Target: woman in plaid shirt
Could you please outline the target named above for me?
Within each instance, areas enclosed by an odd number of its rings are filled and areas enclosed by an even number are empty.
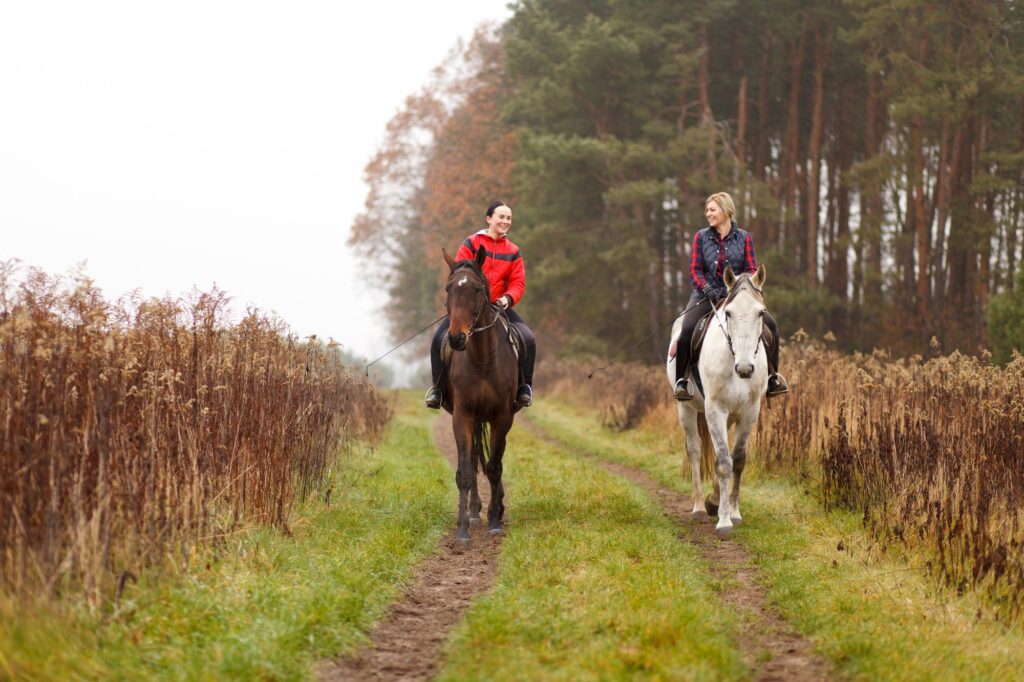
[[[677,356],[676,364],[677,378],[674,391],[676,399],[682,401],[692,400],[692,395],[687,388],[690,359],[690,346],[695,326],[702,317],[711,311],[713,306],[726,297],[727,290],[722,278],[728,264],[736,274],[756,271],[757,266],[752,234],[737,227],[733,218],[735,211],[734,201],[728,193],[720,192],[709,196],[704,207],[709,226],[695,233],[692,249],[690,271],[693,290],[683,317],[682,331],[675,344]],[[767,395],[774,396],[789,392],[784,376],[778,373],[779,355],[778,329],[775,319],[765,310],[764,321],[770,328],[774,340],[771,347],[767,349],[769,368]]]

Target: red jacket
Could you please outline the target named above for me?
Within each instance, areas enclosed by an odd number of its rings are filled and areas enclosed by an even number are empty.
[[[490,237],[486,230],[481,230],[464,240],[456,255],[456,260],[471,259],[482,244],[486,250],[486,258],[483,264],[483,271],[489,282],[492,302],[497,302],[498,298],[506,294],[511,297],[513,306],[519,302],[525,290],[525,266],[518,247],[506,237],[496,240]]]

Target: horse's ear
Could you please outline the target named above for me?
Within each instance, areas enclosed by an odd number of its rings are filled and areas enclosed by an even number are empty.
[[[454,270],[456,261],[450,257],[446,250],[442,246],[442,251],[444,258],[450,269],[450,270]]]
[[[723,280],[727,288],[731,290],[736,281],[736,277],[731,267],[731,265],[727,265],[723,276]]]
[[[482,268],[484,262],[486,258],[486,251],[485,246],[481,244],[475,255],[475,260],[476,264]]]
[[[766,279],[766,270],[765,266],[762,262],[758,267],[754,276],[753,281],[757,288],[762,288],[764,283]]]

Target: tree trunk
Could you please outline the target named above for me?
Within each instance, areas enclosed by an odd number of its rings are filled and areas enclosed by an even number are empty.
[[[923,118],[919,116],[914,119],[910,154],[913,159],[913,167],[911,172],[912,194],[917,261],[916,294],[917,312],[920,324],[925,325],[928,320],[929,286],[929,258],[931,225],[926,219],[925,200],[924,153],[923,126]],[[927,54],[928,34],[923,30],[918,43],[918,64],[924,64]]]
[[[883,216],[882,183],[878,177],[870,177],[862,188],[863,208],[860,224],[860,230],[865,251],[864,258],[864,293],[865,305],[871,313],[876,313],[882,302],[882,277],[881,273],[882,239],[881,225]],[[866,123],[865,130],[866,154],[868,159],[876,159],[881,155],[884,125],[883,121],[885,108],[881,93],[882,85],[879,73],[870,73],[868,79],[868,95],[866,109]]]
[[[769,112],[769,86],[771,74],[773,36],[769,30],[762,35],[762,46],[758,80],[757,130],[754,144],[753,176],[761,182],[766,182],[768,178],[768,170],[770,133],[768,128]],[[775,221],[767,218],[761,211],[757,218],[751,225],[759,242],[767,247],[774,243],[776,238]]]
[[[805,251],[806,281],[809,288],[814,289],[818,286],[818,258],[820,179],[821,154],[823,130],[824,88],[824,73],[829,51],[829,37],[824,35],[821,26],[815,28],[815,54],[812,122],[809,144],[810,169],[807,178],[807,213],[805,223]]]
[[[746,144],[745,144],[747,121],[747,93],[748,79],[747,75],[743,75],[740,81],[738,97],[737,148],[736,154],[737,160],[737,169],[738,181],[742,184],[745,175],[746,161]]]
[[[708,88],[709,45],[706,24],[702,24],[699,29],[700,41],[700,57],[698,67],[698,88],[701,109],[700,126],[707,135],[707,166],[710,184],[714,188],[718,187],[717,159],[716,150],[716,133],[714,127],[714,117],[711,109]]]
[[[787,132],[785,151],[782,158],[780,173],[784,179],[784,187],[782,199],[783,219],[780,229],[779,242],[780,246],[784,243],[786,236],[786,222],[792,222],[797,211],[795,198],[798,179],[797,172],[800,133],[799,124],[799,109],[800,75],[804,45],[804,32],[792,45],[790,55],[790,85]]]

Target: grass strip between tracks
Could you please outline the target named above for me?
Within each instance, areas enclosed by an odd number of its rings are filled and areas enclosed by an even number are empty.
[[[530,435],[518,425],[512,429],[504,462],[508,531],[502,547],[500,571],[493,591],[475,601],[448,641],[441,680],[608,679],[742,679],[748,672],[732,642],[737,623],[733,618],[722,619],[707,568],[694,546],[678,540],[676,527],[647,495],[631,484]]]
[[[52,601],[31,605],[0,595],[0,678],[57,679],[224,679],[294,679],[310,676],[314,660],[346,652],[367,641],[365,634],[397,594],[416,563],[433,550],[451,522],[455,502],[451,471],[434,449],[430,433],[431,417],[407,396],[400,403],[386,442],[374,453],[352,454],[340,463],[335,474],[331,507],[326,509],[322,495],[296,507],[291,519],[292,538],[270,529],[252,529],[230,538],[217,550],[200,551],[181,574],[146,572],[138,585],[129,584],[119,607],[95,616]]]
[[[981,616],[976,600],[938,588],[918,571],[907,567],[913,562],[894,548],[882,548],[864,532],[859,517],[846,511],[825,512],[799,485],[758,472],[755,453],[750,454],[741,502],[745,522],[732,535],[753,555],[771,599],[796,628],[813,642],[817,651],[832,661],[838,671],[858,679],[1014,679],[1024,667],[1024,635],[1019,628],[1006,628]],[[642,469],[670,488],[690,493],[689,472],[681,473],[684,451],[682,429],[672,442],[642,429],[615,434],[601,428],[596,416],[558,402],[540,400],[529,416],[563,442],[580,447],[600,457]]]

